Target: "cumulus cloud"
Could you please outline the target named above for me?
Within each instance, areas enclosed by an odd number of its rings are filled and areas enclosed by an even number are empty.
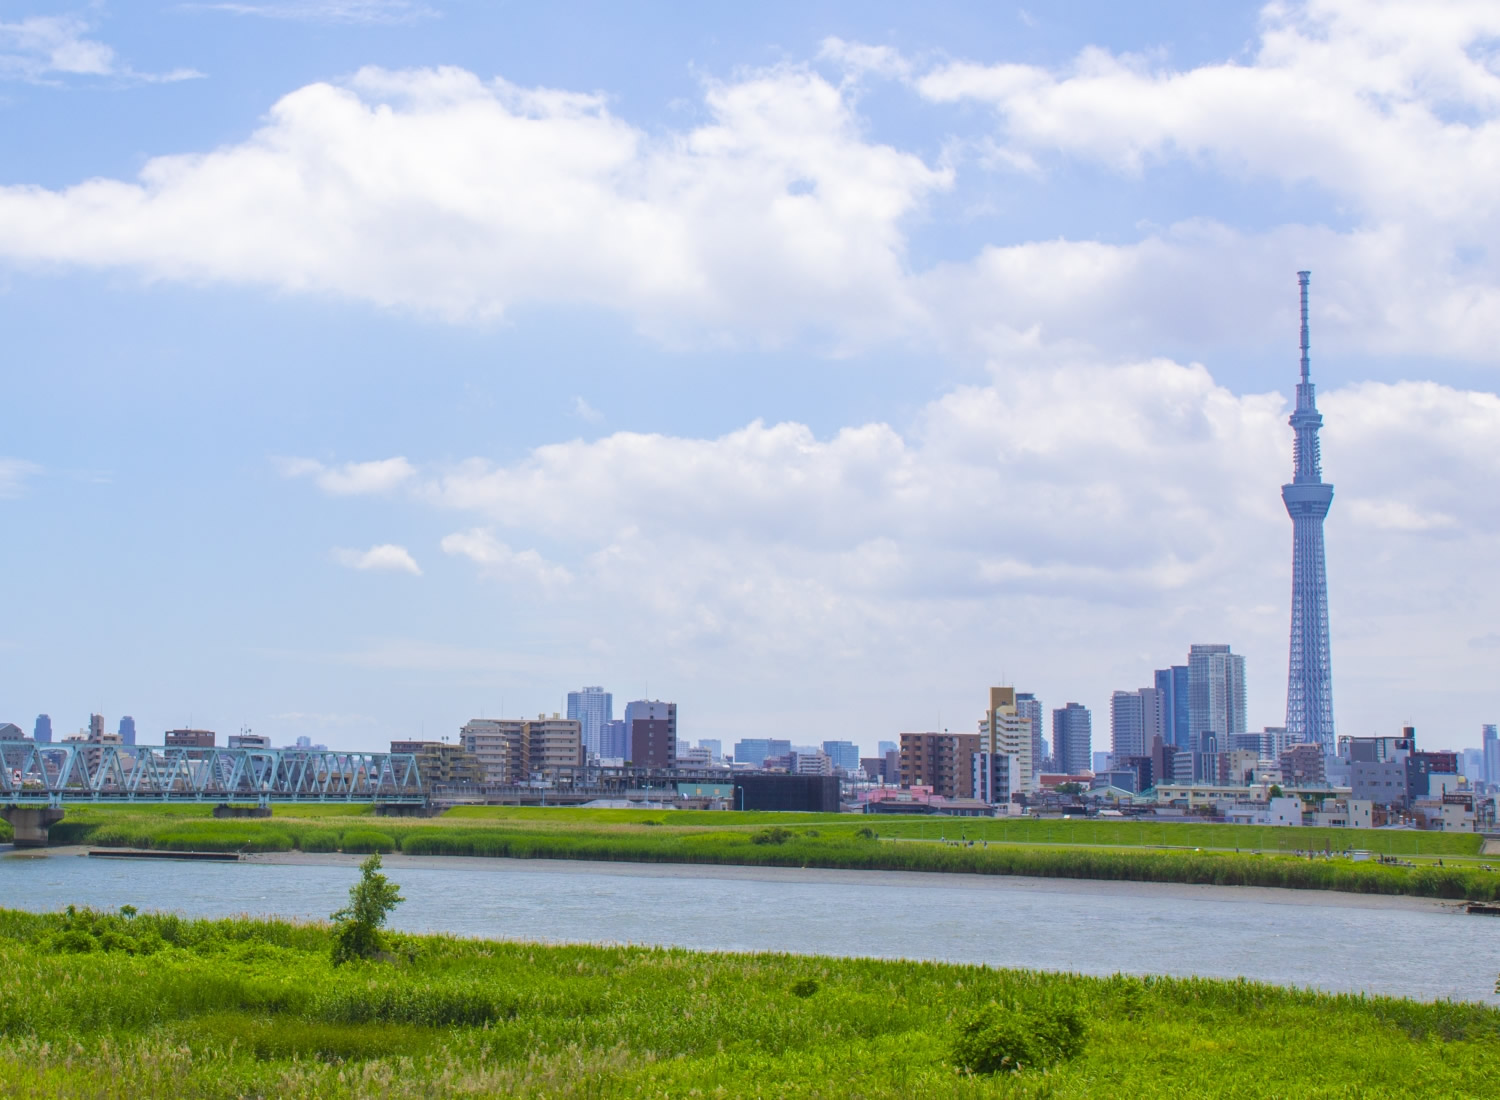
[[[397,456],[392,458],[361,462],[350,462],[331,467],[311,459],[291,458],[278,460],[278,465],[284,476],[291,478],[310,477],[323,491],[332,495],[358,495],[383,493],[399,487],[414,475],[415,469],[405,457]]]
[[[589,630],[700,674],[722,666],[832,679],[857,666],[863,675],[951,679],[953,662],[978,679],[999,674],[988,662],[1005,652],[1026,670],[1090,667],[1097,687],[1129,686],[1193,641],[1227,640],[1251,655],[1256,720],[1276,723],[1284,682],[1290,530],[1277,490],[1291,472],[1287,403],[1280,394],[1235,394],[1202,367],[1159,359],[1107,365],[1079,360],[1045,370],[998,367],[991,383],[958,388],[931,403],[905,428],[871,422],[821,436],[803,424],[755,422],[716,438],[693,438],[625,432],[539,447],[517,462],[478,460],[418,471],[414,491],[435,507],[477,517],[480,525],[446,536],[441,547],[536,609],[537,620]],[[1500,599],[1480,582],[1500,546],[1500,509],[1490,488],[1500,476],[1500,458],[1489,443],[1500,431],[1500,397],[1427,383],[1358,385],[1325,393],[1325,469],[1337,488],[1329,531],[1337,671],[1375,681],[1409,674],[1377,641],[1399,631],[1404,647],[1439,653],[1490,630]],[[1393,686],[1374,683],[1344,704],[1368,720]]]
[[[15,498],[24,494],[27,480],[41,471],[41,467],[31,462],[15,458],[0,458],[0,499]]]
[[[111,78],[130,82],[161,83],[197,78],[203,75],[191,69],[179,69],[164,73],[140,72],[119,62],[112,47],[88,35],[93,28],[87,20],[73,15],[33,16],[16,22],[0,23],[0,77],[35,82],[53,82],[66,78]]]
[[[915,156],[869,142],[842,92],[811,71],[792,66],[705,88],[708,121],[693,130],[654,137],[614,116],[600,97],[482,80],[464,70],[362,71],[345,85],[313,84],[284,97],[249,141],[210,153],[154,158],[135,182],[93,180],[59,192],[24,186],[0,189],[0,252],[14,259],[132,267],[156,277],[224,280],[335,294],[457,318],[498,315],[518,304],[537,301],[597,305],[633,312],[643,326],[669,336],[682,325],[776,341],[800,334],[870,328],[898,333],[921,312],[902,288],[904,241],[900,222],[950,177]]]
[[[515,551],[488,531],[476,528],[471,531],[451,534],[442,538],[441,547],[447,553],[465,557],[478,564],[486,574],[539,585],[548,590],[567,585],[573,577],[566,568],[547,561],[534,549]]]
[[[400,571],[420,576],[422,572],[410,553],[402,546],[391,544],[380,544],[363,551],[345,548],[336,548],[330,553],[335,562],[349,568],[365,571]]]
[[[215,151],[152,158],[135,181],[96,179],[64,189],[0,188],[0,254],[16,261],[131,268],[154,278],[219,280],[341,296],[451,319],[493,318],[528,303],[596,306],[621,312],[664,342],[777,344],[811,335],[835,353],[896,339],[992,354],[1014,343],[1067,341],[1151,355],[1163,339],[1259,342],[1288,301],[1282,273],[1310,266],[1324,274],[1316,301],[1321,331],[1380,354],[1426,352],[1489,360],[1500,331],[1500,193],[1489,184],[1500,161],[1500,76],[1487,43],[1500,31],[1495,5],[1468,2],[1356,4],[1349,0],[1267,5],[1257,41],[1246,59],[1183,68],[1091,47],[1060,68],[978,60],[919,63],[887,46],[827,39],[817,60],[846,74],[837,86],[808,66],[786,65],[705,84],[699,125],[653,132],[616,115],[604,96],[485,80],[461,69],[363,70],[342,84],[316,83],[285,95],[250,139]],[[1062,163],[1087,163],[1134,178],[1180,163],[1257,188],[1312,188],[1325,196],[1329,223],[1236,226],[1188,209],[1174,225],[1142,227],[1136,240],[975,239],[970,253],[914,268],[910,243],[958,170],[870,138],[857,87],[864,78],[895,80],[935,106],[977,103],[993,110],[994,124],[977,162],[1044,177]],[[238,5],[269,11],[379,12],[388,4]],[[110,63],[82,47],[70,64],[85,70]]]

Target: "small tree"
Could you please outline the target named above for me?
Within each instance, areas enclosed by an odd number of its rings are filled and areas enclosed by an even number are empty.
[[[350,890],[350,904],[333,914],[331,918],[335,924],[332,957],[334,965],[357,959],[376,957],[384,949],[380,929],[395,906],[403,901],[397,884],[392,883],[379,871],[382,865],[380,855],[376,853],[369,856],[360,866],[361,878]]]
[[[1268,793],[1268,797],[1273,798],[1278,798],[1283,797],[1284,792],[1281,786],[1274,783],[1269,789]]]

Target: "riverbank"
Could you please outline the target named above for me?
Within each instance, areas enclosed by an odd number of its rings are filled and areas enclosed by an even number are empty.
[[[1185,979],[1090,978],[983,967],[765,954],[737,955],[639,948],[567,947],[429,936],[399,937],[391,962],[332,968],[326,928],[272,921],[192,921],[144,916],[118,919],[100,935],[65,918],[0,910],[0,1095],[24,1097],[141,1097],[716,1096],[776,1097],[1039,1096],[1496,1095],[1500,1078],[1493,1056],[1500,1034],[1500,1011],[1485,1006],[1315,994],[1251,983]],[[964,1015],[992,1001],[1032,1010],[1065,1002],[1085,1024],[1082,1051],[1043,1074],[965,1076],[955,1065],[954,1040]]]
[[[670,878],[692,883],[707,880],[838,884],[842,885],[981,890],[994,889],[1000,876],[921,871],[874,871],[816,867],[784,867],[729,864],[628,863],[617,861],[520,859],[504,857],[429,856],[394,853],[382,857],[389,870],[408,869],[506,872],[544,875],[599,874],[623,877]],[[1091,894],[1122,898],[1139,897],[1234,900],[1244,889],[1254,890],[1257,899],[1275,904],[1330,906],[1391,910],[1461,912],[1464,902],[1400,894],[1367,894],[1260,887],[1017,876],[1003,876],[1003,882],[1024,889],[1060,894]],[[354,853],[311,853],[292,851],[244,854],[240,861],[251,864],[355,869],[365,857]],[[77,845],[11,852],[0,849],[0,855],[18,859],[88,857],[90,847]]]
[[[437,819],[376,818],[349,806],[291,807],[269,819],[214,820],[203,806],[75,808],[52,832],[56,841],[93,846],[210,852],[397,853],[426,856],[577,860],[655,864],[731,865],[1022,876],[1273,888],[1500,902],[1500,875],[1478,859],[1479,837],[1448,834],[1389,836],[1375,831],[1272,829],[1191,824],[1139,826],[1133,823],[1062,822],[709,812],[459,809]],[[1324,833],[1339,833],[1339,845],[1427,846],[1427,853],[1392,863],[1286,851],[1289,844],[1313,845]],[[1133,834],[1146,843],[1201,838],[1261,845],[1249,851],[1179,846],[1144,847],[1089,842],[1127,839]],[[1036,839],[1066,835],[1068,844]]]

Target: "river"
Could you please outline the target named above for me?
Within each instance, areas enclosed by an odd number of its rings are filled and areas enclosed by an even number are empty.
[[[1500,960],[1500,919],[1465,915],[1454,907],[1419,899],[1374,898],[1325,892],[964,875],[424,857],[387,856],[387,869],[406,897],[391,923],[401,930],[554,942],[616,942],[733,951],[770,951],[935,960],[1104,974],[1116,972],[1238,977],[1319,989],[1500,1003],[1493,991]],[[357,857],[287,855],[227,863],[107,860],[74,854],[0,856],[0,906],[52,911],[71,903],[109,909],[126,904],[202,917],[245,913],[305,919],[325,917],[346,902]]]

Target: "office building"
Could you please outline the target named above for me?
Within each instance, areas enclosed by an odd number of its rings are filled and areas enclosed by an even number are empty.
[[[736,764],[747,764],[756,768],[762,767],[768,758],[788,756],[792,751],[790,741],[779,739],[747,738],[734,743],[734,760]]]
[[[1052,713],[1053,753],[1056,764],[1063,774],[1077,775],[1088,773],[1091,769],[1091,714],[1087,708],[1074,702],[1068,702],[1065,707],[1054,709]]]
[[[1164,741],[1183,753],[1190,749],[1191,739],[1189,668],[1185,665],[1156,670],[1154,674],[1154,687],[1160,695],[1164,730]]]
[[[1033,692],[1016,692],[1015,703],[1017,713],[1029,722],[1031,733],[1031,756],[1030,761],[1032,780],[1035,785],[1038,776],[1042,773],[1048,754],[1047,742],[1044,736],[1045,729],[1043,705]]]
[[[798,775],[820,775],[825,776],[834,774],[834,764],[830,756],[822,751],[806,752],[794,751],[791,755],[788,772]]]
[[[612,695],[600,686],[585,686],[580,690],[567,693],[566,718],[580,722],[582,742],[586,754],[596,756],[612,755],[602,752],[603,736],[606,724],[613,720],[612,705]]]
[[[1188,662],[1190,742],[1206,733],[1215,734],[1219,746],[1227,745],[1228,734],[1246,732],[1246,694],[1244,657],[1233,653],[1227,644],[1194,644],[1190,649]]]
[[[847,741],[823,741],[821,748],[822,752],[829,757],[835,770],[851,775],[857,771],[860,765],[859,747],[855,743]]]
[[[1155,738],[1165,736],[1166,732],[1161,694],[1156,688],[1143,688],[1133,692],[1115,691],[1111,700],[1111,752],[1117,761],[1146,755]]]
[[[657,700],[637,700],[627,703],[624,715],[629,743],[627,758],[636,767],[669,768],[676,764],[677,714],[676,704]]]
[[[118,732],[122,744],[126,746],[134,746],[136,742],[136,724],[132,716],[122,716],[119,723]]]
[[[973,755],[981,750],[981,736],[973,734],[956,734],[935,732],[915,733],[900,734],[900,763],[901,785],[905,787],[925,786],[931,788],[933,793],[948,798],[973,798]]]
[[[1483,778],[1488,784],[1500,785],[1500,736],[1497,736],[1497,724],[1490,723],[1482,725],[1481,749],[1483,754]]]
[[[39,714],[34,725],[33,740],[39,744],[51,743],[53,738],[52,722],[48,714]]]
[[[246,730],[239,733],[228,735],[228,748],[236,749],[271,750],[270,736],[260,735]]]
[[[196,729],[175,729],[166,731],[164,735],[164,746],[171,748],[212,749],[215,745],[215,732],[210,730]]]
[[[1296,406],[1288,422],[1294,430],[1294,479],[1281,487],[1284,504],[1293,525],[1293,556],[1286,728],[1293,743],[1317,743],[1325,754],[1334,755],[1336,746],[1332,700],[1329,616],[1323,524],[1333,498],[1333,486],[1322,479],[1319,433],[1323,421],[1316,405],[1314,384],[1310,380],[1308,299],[1309,271],[1297,272],[1300,294],[1300,380],[1296,390]]]
[[[1037,786],[1036,772],[1033,767],[1033,735],[1028,718],[1020,712],[1014,687],[990,687],[988,694],[988,703],[986,713],[979,723],[978,746],[975,751],[1004,754],[1011,757],[1010,765],[1013,780],[1021,790],[1030,792]]]
[[[601,759],[624,760],[629,753],[628,731],[624,719],[615,719],[603,724],[600,736],[600,750],[598,754]]]
[[[89,741],[93,743],[101,743],[105,732],[104,727],[105,723],[104,716],[97,714],[92,714],[89,719],[88,736]]]
[[[713,763],[722,763],[723,754],[722,751],[722,743],[720,739],[699,739],[697,748],[709,750],[710,758]]]
[[[895,752],[899,753],[899,745],[896,741],[882,740],[877,742],[877,755],[885,756],[890,753]]]

